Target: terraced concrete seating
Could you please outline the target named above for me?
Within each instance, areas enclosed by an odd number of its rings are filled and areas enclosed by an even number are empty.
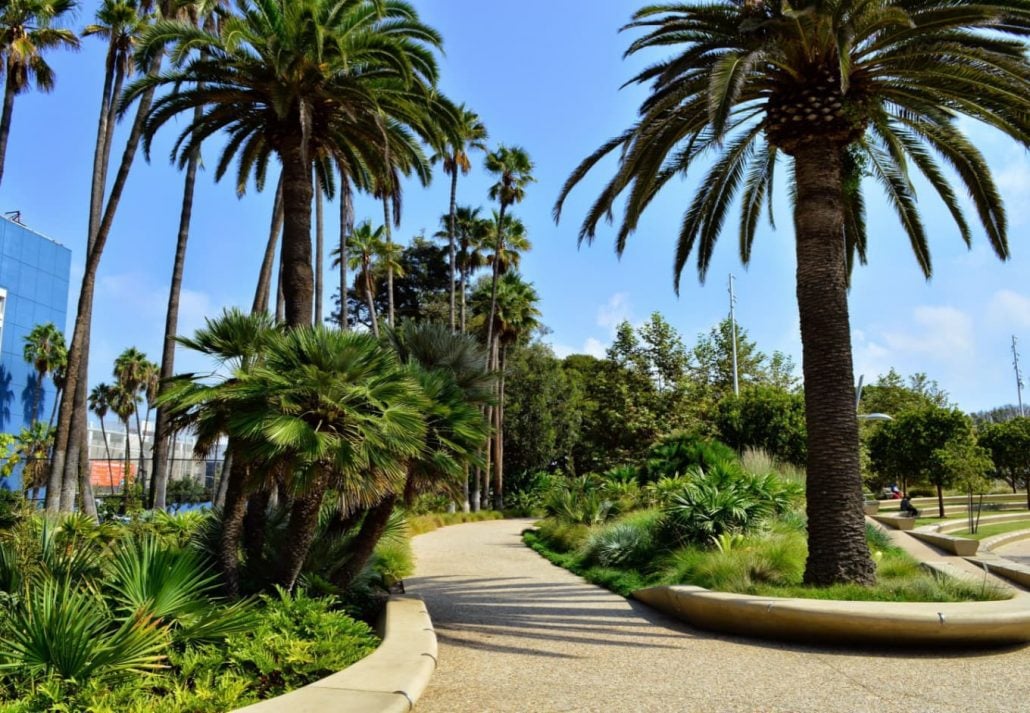
[[[1030,588],[1030,566],[1015,562],[1001,557],[987,555],[989,556],[972,557],[966,558],[971,562],[979,566],[986,567],[991,573],[1007,579],[1026,588]]]
[[[240,709],[235,713],[327,713],[409,713],[425,689],[436,667],[437,641],[427,609],[421,599],[413,597],[395,597],[388,602],[385,614],[384,636],[379,648],[369,656],[341,671],[298,690]]]
[[[915,526],[916,518],[912,517],[905,517],[898,515],[877,515],[872,518],[882,524],[900,530],[908,531],[913,530]]]
[[[909,531],[912,536],[929,543],[955,555],[963,557],[975,555],[980,544],[978,540],[946,534],[929,529],[920,528]]]

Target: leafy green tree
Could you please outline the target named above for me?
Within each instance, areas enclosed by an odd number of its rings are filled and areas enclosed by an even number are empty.
[[[487,152],[486,141],[488,137],[487,129],[477,114],[469,109],[464,104],[457,108],[459,120],[453,139],[447,141],[433,157],[434,162],[440,162],[445,174],[451,177],[449,212],[447,216],[446,227],[449,247],[450,289],[449,319],[452,331],[456,329],[456,290],[457,248],[459,230],[457,214],[457,190],[458,174],[467,175],[472,166],[469,154],[475,150]]]
[[[758,384],[744,387],[739,397],[729,395],[719,403],[716,418],[717,428],[720,439],[738,451],[750,447],[763,449],[780,460],[803,466],[806,459],[806,429],[804,399],[802,395],[769,385]]]
[[[994,467],[988,450],[977,443],[974,433],[970,431],[965,436],[952,439],[942,448],[935,451],[934,458],[937,466],[943,474],[943,478],[967,494],[968,531],[973,535],[977,532],[983,497],[990,490],[990,482],[986,476]],[[980,499],[974,516],[974,495],[979,495]]]
[[[3,61],[5,80],[3,104],[0,114],[0,181],[3,176],[4,162],[12,118],[15,97],[27,90],[33,81],[39,91],[48,92],[54,88],[55,74],[44,58],[46,52],[61,47],[77,49],[80,41],[73,30],[53,26],[55,22],[60,22],[73,12],[77,4],[75,0],[7,0],[0,8],[0,57]]]
[[[580,425],[584,415],[582,384],[566,370],[547,345],[533,343],[511,348],[507,361],[504,445],[506,476],[509,492],[521,490],[535,472],[554,470],[572,471],[574,467],[573,454],[574,445],[581,440]]]
[[[893,415],[931,405],[947,408],[950,404],[947,393],[940,389],[937,382],[930,380],[923,372],[910,376],[907,383],[899,373],[892,368],[886,375],[880,375],[876,382],[863,388],[859,408],[859,413],[883,413]]]
[[[1011,486],[1014,494],[1020,482],[1026,490],[1028,507],[1030,509],[1030,417],[1017,417],[1005,422],[982,424],[979,428],[979,442],[990,452],[997,476],[1003,478]]]
[[[571,175],[556,204],[556,218],[569,191],[609,153],[617,156],[615,174],[588,211],[579,236],[590,242],[603,218],[610,220],[617,200],[626,193],[624,218],[615,238],[620,253],[647,207],[665,185],[689,172],[699,158],[715,158],[683,216],[674,261],[676,285],[694,248],[703,280],[733,200],[740,193],[740,254],[748,263],[759,216],[772,193],[774,168],[781,155],[791,156],[798,299],[808,426],[808,492],[823,495],[808,500],[808,557],[804,582],[819,585],[841,582],[872,583],[876,572],[865,539],[847,293],[850,267],[866,258],[865,212],[861,176],[867,170],[883,188],[927,277],[932,273],[927,237],[917,209],[910,164],[922,173],[948,209],[968,245],[972,236],[955,192],[941,168],[939,158],[952,167],[969,194],[993,249],[1002,260],[1008,257],[1007,228],[1002,202],[982,154],[959,128],[954,118],[964,115],[992,126],[1024,146],[1030,145],[1030,94],[1027,90],[1028,62],[1023,37],[1030,33],[1030,9],[1022,3],[954,2],[943,0],[886,0],[858,3],[818,0],[754,1],[726,0],[645,6],[627,27],[645,32],[630,45],[629,55],[657,48],[673,55],[640,71],[632,82],[650,87],[634,125],[589,156]]]
[[[63,334],[53,323],[43,323],[35,326],[24,339],[23,356],[26,362],[32,365],[36,372],[36,379],[31,414],[32,422],[39,421],[46,376],[64,367],[67,361],[67,350]]]
[[[945,518],[943,488],[950,486],[952,473],[941,466],[938,455],[953,441],[969,438],[972,430],[970,418],[957,409],[946,409],[932,404],[918,409],[904,412],[892,421],[886,423],[870,438],[869,451],[872,467],[881,474],[902,483],[902,489],[907,492],[911,480],[929,483],[937,489],[940,518]]]

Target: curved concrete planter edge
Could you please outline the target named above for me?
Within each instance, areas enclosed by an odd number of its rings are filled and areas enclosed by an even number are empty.
[[[437,655],[437,640],[428,611],[420,597],[391,597],[386,606],[382,643],[373,653],[345,669],[297,690],[239,709],[235,713],[270,713],[277,711],[296,713],[408,713],[427,686],[436,667]]]

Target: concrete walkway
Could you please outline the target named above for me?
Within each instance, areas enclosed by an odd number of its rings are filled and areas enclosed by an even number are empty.
[[[407,591],[425,598],[439,638],[439,667],[417,708],[418,713],[554,713],[570,711],[752,712],[853,711],[913,713],[1005,712],[1030,710],[1030,648],[982,652],[904,651],[896,652],[816,648],[743,639],[695,630],[586,582],[551,564],[521,543],[520,534],[532,521],[508,520],[453,526],[414,538],[418,575],[406,581]]]
[[[1030,538],[1004,545],[996,550],[996,554],[1007,558],[1025,565],[1030,566]]]

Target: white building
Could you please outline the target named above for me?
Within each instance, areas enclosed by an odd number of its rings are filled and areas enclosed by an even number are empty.
[[[155,424],[149,420],[142,423],[143,461],[140,463],[140,439],[134,423],[130,421],[128,438],[121,420],[105,420],[103,430],[99,423],[89,423],[88,430],[89,458],[91,465],[91,480],[94,486],[120,488],[125,470],[126,443],[129,449],[130,473],[134,479],[138,472],[142,472],[145,481],[149,481],[149,475],[151,471]],[[170,480],[190,478],[210,487],[217,464],[223,456],[224,446],[219,444],[209,458],[197,457],[194,452],[196,438],[192,434],[178,433],[173,443],[170,455]],[[106,433],[106,447],[104,438]]]

